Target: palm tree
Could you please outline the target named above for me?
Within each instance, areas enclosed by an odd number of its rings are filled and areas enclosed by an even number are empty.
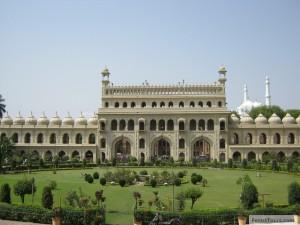
[[[2,170],[3,163],[13,155],[13,151],[15,146],[14,147],[14,142],[10,139],[12,138],[2,137],[0,140],[0,172],[1,174]]]
[[[0,118],[4,117],[3,116],[3,112],[4,113],[7,111],[5,109],[6,105],[2,103],[6,100],[4,98],[3,100],[1,93],[0,95]]]

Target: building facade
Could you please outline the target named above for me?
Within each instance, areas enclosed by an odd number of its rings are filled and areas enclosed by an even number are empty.
[[[211,85],[182,83],[175,85],[149,85],[146,81],[143,85],[129,86],[116,86],[109,81],[110,74],[107,68],[102,71],[102,104],[95,115],[90,118],[86,118],[81,114],[78,118],[74,119],[69,115],[62,119],[57,114],[49,120],[44,114],[38,119],[31,115],[25,119],[20,115],[13,119],[8,115],[1,119],[0,130],[1,137],[6,136],[11,137],[16,144],[16,149],[22,154],[29,152],[44,158],[48,158],[54,156],[85,159],[95,162],[98,158],[102,161],[115,158],[126,161],[130,156],[147,161],[157,158],[167,159],[171,157],[175,160],[181,159],[186,161],[197,160],[213,160],[226,161],[230,158],[238,161],[244,159],[257,160],[274,153],[280,158],[300,155],[300,116],[296,119],[288,114],[281,120],[275,113],[268,121],[262,114],[254,120],[245,113],[240,119],[228,109],[226,103],[226,67],[221,67],[218,72],[218,80]]]

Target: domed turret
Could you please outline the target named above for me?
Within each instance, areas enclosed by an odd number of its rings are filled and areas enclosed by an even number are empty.
[[[273,113],[271,117],[269,118],[268,122],[273,125],[277,124],[281,124],[282,122],[279,116],[276,115],[278,114]]]
[[[46,116],[44,112],[43,112],[42,116],[38,119],[37,124],[37,125],[44,126],[46,125],[47,127],[49,124],[49,120]]]
[[[256,117],[255,122],[257,124],[262,124],[260,125],[264,124],[267,124],[268,122],[267,118],[262,114],[260,114]]]
[[[50,119],[50,125],[53,126],[60,126],[62,122],[62,121],[58,115],[57,111],[56,114],[56,115]]]
[[[8,111],[5,116],[1,119],[1,125],[8,126],[9,126],[13,124],[13,120],[12,119],[8,114]]]
[[[246,112],[246,115],[245,113],[243,117],[242,115],[240,122],[243,124],[253,124],[254,122],[255,121],[251,118],[253,117],[250,117]]]
[[[299,124],[300,126],[300,115],[299,115],[296,120],[297,124]]]
[[[37,123],[37,121],[33,115],[32,111],[30,114],[30,116],[28,116],[25,120],[25,125],[30,125],[33,126],[31,125],[35,126]]]
[[[239,124],[240,123],[240,119],[236,116],[237,115],[233,113],[232,115],[231,113],[231,116],[230,121],[234,124]]]
[[[20,111],[13,121],[13,125],[24,125],[25,123],[25,122],[24,118],[21,116]]]
[[[295,124],[296,122],[295,118],[293,117],[288,113],[286,115],[282,120],[282,121],[285,125],[288,124]]]
[[[87,125],[87,120],[83,115],[81,111],[80,117],[77,118],[75,122],[75,125],[78,126],[83,126]]]
[[[88,119],[88,125],[95,126],[97,126],[98,122],[98,119],[95,113],[93,116]]]
[[[74,124],[74,120],[71,116],[69,112],[68,111],[68,115],[64,118],[62,122],[64,126],[73,126]]]

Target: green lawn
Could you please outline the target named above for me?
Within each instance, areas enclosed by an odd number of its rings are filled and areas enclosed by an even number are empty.
[[[120,186],[112,186],[108,185],[103,187],[99,184],[99,180],[95,180],[93,184],[89,184],[85,182],[81,174],[86,173],[92,173],[97,170],[101,174],[108,170],[114,170],[114,168],[97,168],[87,170],[75,170],[57,171],[57,174],[53,174],[51,171],[34,173],[28,175],[27,173],[12,175],[0,175],[0,184],[5,183],[9,183],[12,188],[16,181],[24,177],[35,178],[37,186],[37,192],[34,201],[34,205],[40,205],[40,200],[43,187],[47,185],[51,180],[55,180],[58,185],[58,189],[54,191],[55,206],[58,206],[61,198],[61,204],[64,205],[64,197],[67,192],[71,190],[77,190],[80,186],[84,192],[94,198],[95,191],[102,188],[106,197],[107,222],[111,224],[132,224],[132,215],[134,204],[134,200],[131,194],[135,191],[142,193],[142,198],[146,203],[153,198],[153,191],[158,191],[161,198],[167,202],[172,198],[172,186],[165,187],[165,186],[156,188],[140,186],[133,186],[121,188]],[[241,187],[236,184],[236,180],[243,175],[248,174],[258,189],[259,193],[267,193],[272,194],[265,199],[276,204],[287,204],[287,185],[293,181],[300,181],[299,177],[291,175],[266,172],[262,172],[262,177],[256,177],[256,172],[228,170],[210,169],[186,169],[188,172],[188,179],[193,172],[199,173],[205,177],[208,181],[208,187],[203,188],[199,185],[196,185],[204,191],[203,197],[195,204],[195,209],[208,208],[231,207],[238,207],[240,191]],[[185,184],[180,187],[175,187],[175,193],[195,185],[190,184]],[[20,198],[12,194],[12,199],[13,203],[20,204]],[[154,170],[158,171],[167,170],[171,171],[171,169],[148,168],[148,173]],[[27,195],[25,199],[25,204],[31,204],[31,196]],[[186,210],[189,210],[190,202],[188,201],[186,205]],[[177,168],[173,170],[177,172],[185,169],[179,169]],[[145,168],[135,169],[137,171],[144,170]]]

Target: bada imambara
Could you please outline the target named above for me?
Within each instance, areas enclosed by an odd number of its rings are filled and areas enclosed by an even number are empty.
[[[270,154],[275,154],[279,157],[299,156],[300,150],[300,116],[296,119],[288,114],[281,120],[275,113],[268,119],[261,115],[253,120],[247,113],[251,108],[261,104],[249,100],[246,86],[244,90],[244,102],[238,109],[241,119],[232,113],[226,106],[226,67],[221,67],[218,72],[218,81],[209,85],[180,83],[176,85],[151,85],[146,82],[142,85],[130,86],[116,86],[109,81],[110,73],[106,67],[102,72],[102,104],[95,115],[90,118],[86,118],[81,114],[78,118],[74,119],[69,115],[61,119],[58,114],[49,119],[44,114],[37,120],[32,114],[25,118],[20,115],[13,119],[8,114],[0,120],[0,137],[11,137],[16,144],[16,149],[22,154],[29,152],[44,158],[55,156],[73,158],[86,159],[94,162],[114,159],[126,160],[130,156],[147,161],[157,158],[167,158],[171,157],[175,160],[181,159],[186,161],[199,160],[211,160],[226,161],[230,158],[237,161],[244,159],[253,160],[258,160]],[[268,77],[266,83],[266,106],[271,104]]]

